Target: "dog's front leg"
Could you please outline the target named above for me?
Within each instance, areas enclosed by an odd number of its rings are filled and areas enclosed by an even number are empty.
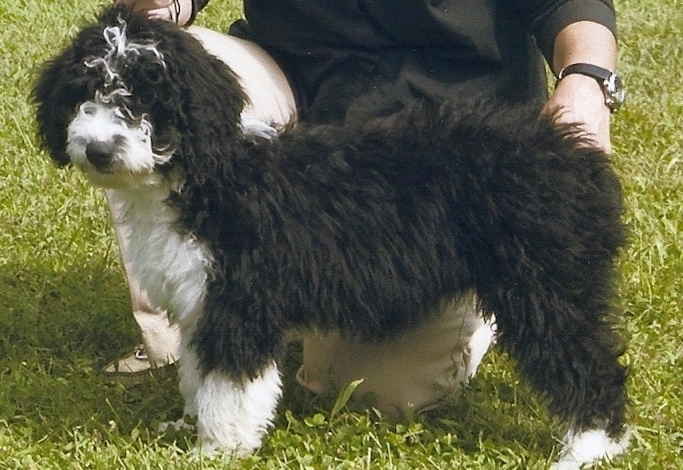
[[[197,418],[200,452],[212,454],[217,451],[234,452],[239,456],[247,455],[259,447],[263,436],[271,423],[281,394],[281,381],[276,363],[272,362],[262,368],[260,373],[253,379],[236,379],[226,372],[216,369],[203,373],[197,353],[192,344],[192,336],[188,331],[184,331],[183,339],[182,360],[178,363],[179,387],[184,399],[184,417]]]
[[[245,378],[237,379],[220,370],[212,370],[199,378],[194,397],[194,404],[186,405],[186,411],[193,411],[196,406],[200,451],[211,453],[215,451],[234,452],[239,456],[248,455],[259,447],[263,436],[272,422],[277,404],[281,396],[281,381],[277,366],[274,362],[263,367],[260,373],[253,379]]]

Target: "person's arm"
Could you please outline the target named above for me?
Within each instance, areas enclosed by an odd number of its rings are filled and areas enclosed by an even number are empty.
[[[531,33],[535,38],[538,46],[556,76],[564,67],[577,63],[587,63],[613,71],[615,67],[617,43],[617,31],[616,16],[613,0],[510,0]],[[560,121],[582,123],[586,131],[591,133],[594,137],[596,144],[607,151],[611,149],[610,141],[609,122],[610,110],[605,104],[605,97],[596,79],[581,74],[570,74],[559,81],[546,106],[544,111],[558,113]]]
[[[596,144],[607,152],[611,151],[610,134],[610,110],[606,104],[603,92],[598,82],[593,78],[579,74],[571,74],[560,80],[545,107],[546,112],[554,112],[559,109],[558,119],[564,122],[572,122],[581,123],[587,132],[594,136]],[[616,63],[617,43],[612,31],[600,24],[588,21],[580,21],[564,27],[555,38],[551,67],[556,75],[566,66],[577,63],[588,63],[614,71]]]

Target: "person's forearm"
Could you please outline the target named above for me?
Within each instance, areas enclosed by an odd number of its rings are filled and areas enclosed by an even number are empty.
[[[617,43],[611,31],[603,25],[587,21],[582,21],[569,25],[560,31],[555,40],[551,67],[556,75],[562,68],[575,63],[587,63],[599,66],[614,71],[616,65]]]

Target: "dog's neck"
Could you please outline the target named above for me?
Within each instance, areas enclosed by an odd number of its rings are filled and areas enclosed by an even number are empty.
[[[117,188],[105,190],[110,203],[115,205],[117,214],[116,223],[128,226],[133,226],[138,230],[144,230],[152,226],[157,226],[161,223],[170,224],[177,218],[177,213],[165,202],[173,189],[169,183],[122,189]]]

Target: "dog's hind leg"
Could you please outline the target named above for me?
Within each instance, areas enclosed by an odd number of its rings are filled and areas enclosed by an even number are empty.
[[[496,313],[498,344],[515,359],[522,374],[547,398],[551,411],[571,424],[561,462],[570,462],[566,468],[578,468],[578,464],[589,462],[601,457],[615,455],[623,451],[624,445],[621,438],[623,432],[627,399],[625,387],[626,371],[619,361],[623,348],[621,339],[609,322],[610,305],[602,297],[606,281],[603,272],[586,273],[585,279],[576,279],[573,285],[554,285],[553,279],[541,280],[558,266],[546,266],[542,269],[516,281],[498,283],[478,292],[485,310]]]
[[[483,312],[495,314],[498,345],[514,358],[522,375],[545,397],[552,412],[569,423],[570,431],[561,461],[580,463],[615,454],[622,450],[626,407],[626,368],[619,362],[625,345],[614,325],[616,259],[626,240],[625,228],[622,223],[623,203],[620,183],[606,156],[568,129],[561,129],[551,122],[536,121],[530,133],[514,142],[500,138],[498,158],[481,157],[473,158],[465,174],[474,181],[467,186],[478,191],[460,207],[477,209],[461,220],[465,227],[461,243]],[[504,127],[520,128],[505,120]],[[462,201],[468,194],[463,191],[459,195]]]
[[[522,374],[546,398],[551,412],[570,424],[570,429],[561,461],[584,463],[619,453],[624,449],[623,437],[627,401],[626,386],[627,370],[619,361],[624,349],[624,342],[614,325],[615,275],[615,256],[621,240],[621,227],[618,222],[599,213],[583,211],[588,214],[584,220],[576,220],[557,230],[558,223],[540,218],[526,226],[512,219],[498,230],[491,230],[498,238],[488,238],[488,257],[471,261],[475,267],[476,291],[484,312],[495,314],[498,345],[512,356]],[[600,225],[606,220],[611,223]]]

